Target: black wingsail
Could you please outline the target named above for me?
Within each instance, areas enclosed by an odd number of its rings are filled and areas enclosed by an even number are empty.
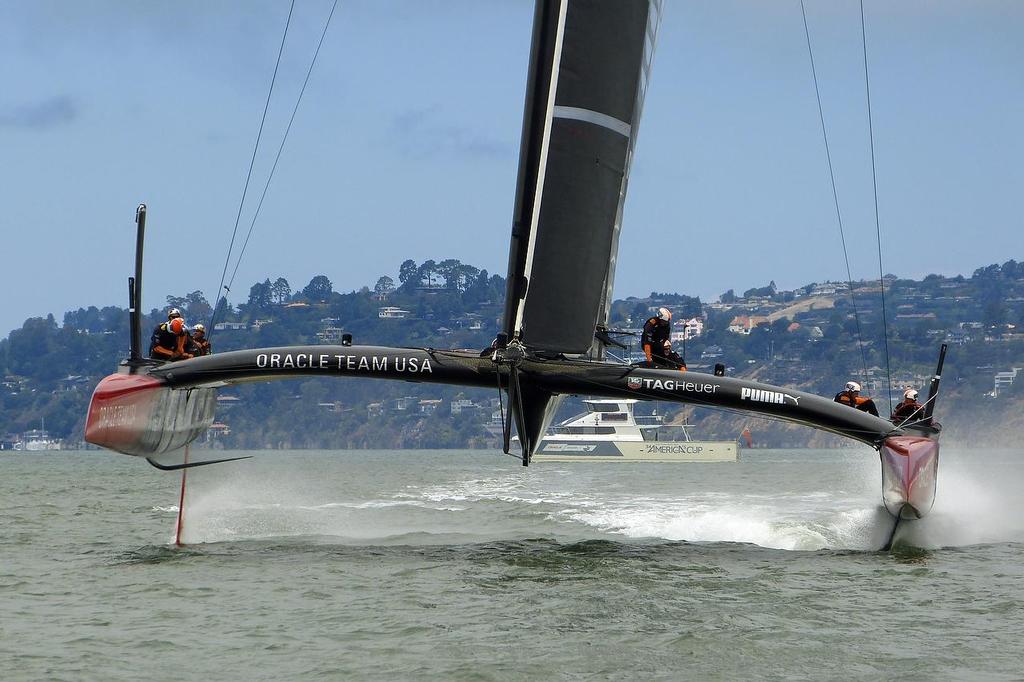
[[[557,0],[537,4],[509,264],[507,297],[503,328],[507,338],[519,340],[529,350],[549,353],[586,354],[592,350],[595,328],[607,319],[620,228],[630,165],[661,12],[660,0],[620,0],[616,2]]]

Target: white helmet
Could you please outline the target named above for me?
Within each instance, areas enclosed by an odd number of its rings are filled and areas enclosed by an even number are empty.
[[[665,321],[671,320],[672,316],[671,311],[664,307],[660,307],[658,311],[658,318],[662,320],[667,320]]]
[[[176,308],[172,308],[168,311],[167,315],[169,320],[182,317],[180,310]]]
[[[205,327],[203,324],[199,323],[193,326],[193,331],[200,332],[205,332]]]
[[[859,383],[852,381],[846,382],[845,389],[847,391],[858,392],[862,389]]]
[[[904,394],[904,398],[908,400],[916,400],[918,397],[918,391],[914,389],[907,389]]]

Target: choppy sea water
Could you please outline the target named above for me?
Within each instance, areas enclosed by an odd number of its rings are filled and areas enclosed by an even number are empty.
[[[893,552],[879,552],[892,524],[881,508],[878,455],[869,449],[838,451],[744,451],[740,463],[537,464],[525,470],[516,460],[491,452],[260,452],[251,460],[194,470],[188,474],[183,549],[173,546],[181,474],[159,472],[137,459],[102,452],[0,453],[0,678],[7,680],[446,679],[1022,679],[1024,670],[1024,451],[972,451],[946,447],[942,453],[936,508],[928,518],[903,530]]]

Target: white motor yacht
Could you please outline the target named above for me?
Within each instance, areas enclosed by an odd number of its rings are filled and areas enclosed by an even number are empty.
[[[639,401],[630,399],[585,399],[587,412],[570,418],[553,427],[541,441],[533,460],[537,462],[550,461],[641,461],[662,462],[735,461],[737,457],[737,441],[696,441],[691,439],[686,425],[665,425],[661,416],[645,417],[634,416],[634,405]]]

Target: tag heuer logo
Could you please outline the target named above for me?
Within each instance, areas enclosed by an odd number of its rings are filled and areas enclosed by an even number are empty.
[[[640,389],[642,385],[642,378],[638,377],[631,377],[633,376],[627,378],[627,385],[629,389],[634,390]]]

